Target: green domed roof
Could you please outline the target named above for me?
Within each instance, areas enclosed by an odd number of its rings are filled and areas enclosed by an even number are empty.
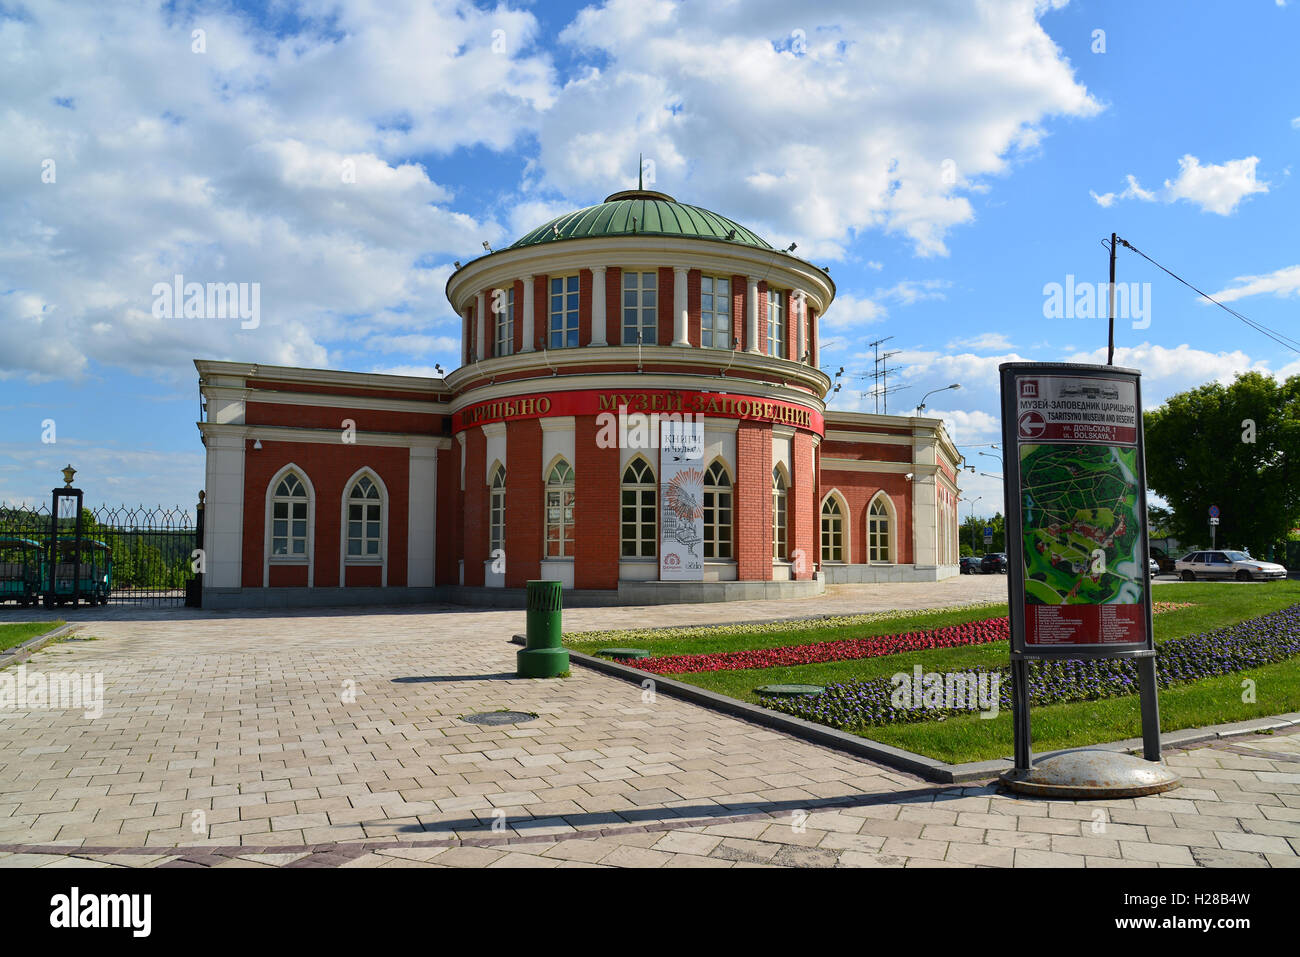
[[[610,195],[604,202],[557,218],[529,232],[509,248],[517,248],[570,239],[640,235],[680,237],[733,242],[763,249],[772,249],[770,245],[751,231],[731,220],[703,208],[680,203],[665,194],[648,190],[629,190]]]

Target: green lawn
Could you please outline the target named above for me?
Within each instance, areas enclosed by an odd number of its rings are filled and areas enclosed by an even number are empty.
[[[667,676],[743,700],[758,702],[753,688],[770,683],[828,684],[886,676],[920,665],[926,671],[993,669],[1008,664],[1008,643],[998,643],[912,652],[891,656],[778,668],[693,673]],[[1300,710],[1300,670],[1293,661],[1161,691],[1162,729],[1175,730]],[[1300,582],[1249,583],[1178,583],[1158,586],[1153,592],[1156,601],[1196,603],[1193,607],[1161,613],[1154,618],[1156,644],[1178,637],[1205,632],[1300,603]],[[717,630],[705,637],[653,639],[653,633],[636,635],[636,645],[659,653],[697,653],[767,647],[884,634],[976,620],[1006,613],[1005,605],[908,615],[858,626],[753,635]],[[863,736],[953,763],[1007,756],[1011,748],[1011,714],[1004,712],[994,719],[960,716],[943,721],[870,728]],[[1101,743],[1138,735],[1140,723],[1136,696],[1034,708],[1035,749],[1042,750]],[[630,641],[626,634],[618,640],[576,641],[569,645],[584,652]],[[1256,704],[1241,702],[1241,681],[1248,676],[1258,681]]]
[[[53,622],[41,622],[0,624],[0,651],[20,644],[32,638],[45,633],[61,626],[65,622],[59,621]]]

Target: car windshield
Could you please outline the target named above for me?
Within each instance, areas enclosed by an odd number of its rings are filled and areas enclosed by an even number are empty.
[[[1243,551],[1226,551],[1222,553],[1228,560],[1233,562],[1252,561],[1251,557]]]

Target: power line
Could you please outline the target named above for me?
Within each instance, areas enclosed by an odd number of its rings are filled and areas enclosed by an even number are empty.
[[[1117,242],[1136,253],[1181,283],[1194,291],[1203,298],[1218,306],[1247,325],[1291,351],[1300,353],[1300,342],[1251,319],[1238,311],[1215,299],[1141,251],[1124,239],[1116,237]]]

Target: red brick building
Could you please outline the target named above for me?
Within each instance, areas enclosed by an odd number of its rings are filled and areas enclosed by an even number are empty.
[[[417,378],[196,360],[205,412],[199,427],[207,450],[204,602],[210,607],[449,600],[490,604],[518,603],[526,580],[562,580],[573,602],[644,603],[811,595],[836,582],[934,580],[957,573],[957,452],[939,420],[826,411],[831,379],[818,368],[818,324],[836,293],[828,272],[768,244],[731,220],[651,191],[635,190],[545,224],[509,246],[459,267],[447,283],[447,297],[462,319],[462,365],[444,378]]]

